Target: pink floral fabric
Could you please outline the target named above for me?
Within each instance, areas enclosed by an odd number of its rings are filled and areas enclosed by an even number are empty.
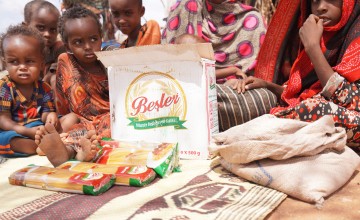
[[[215,52],[216,64],[217,69],[231,66],[236,66],[246,73],[255,68],[257,56],[266,33],[266,25],[260,13],[253,7],[242,4],[238,1],[234,0],[227,0],[220,4],[214,4],[207,0],[178,0],[170,9],[167,25],[163,32],[162,37],[163,42],[168,43],[174,43],[176,38],[183,34],[190,34],[200,36],[206,41],[212,43]]]

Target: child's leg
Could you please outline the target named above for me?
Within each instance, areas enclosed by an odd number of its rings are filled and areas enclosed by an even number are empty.
[[[34,140],[25,138],[15,137],[10,140],[11,151],[12,150],[15,152],[23,153],[28,154],[36,154],[36,151],[37,145]]]
[[[80,121],[77,115],[73,113],[68,113],[70,114],[65,115],[62,117],[60,119],[61,128],[59,132],[61,133],[66,132],[68,132],[72,126],[79,123]]]
[[[45,154],[54,167],[55,167],[65,162],[70,159],[74,158],[75,153],[74,149],[67,147],[66,146],[61,139],[60,135],[52,124],[45,124],[45,126],[41,127],[37,132],[35,136],[35,142],[39,147]]]

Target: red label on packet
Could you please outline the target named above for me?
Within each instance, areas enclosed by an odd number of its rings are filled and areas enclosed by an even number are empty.
[[[124,167],[119,167],[116,173],[115,172],[116,176],[129,177],[135,178],[138,177],[141,179],[142,179],[148,176],[150,172],[151,174],[153,171],[145,166],[122,166]]]
[[[97,157],[96,163],[103,164],[107,164],[108,158],[109,160],[109,155],[113,149],[114,148],[108,147],[103,147],[99,153],[101,153],[101,155],[98,159]]]
[[[75,174],[69,178],[69,182],[74,183],[90,186],[94,186],[94,188],[99,188],[104,181],[104,180],[109,179],[110,179],[112,175],[110,175],[99,173],[77,173],[79,174]]]
[[[116,177],[116,182],[115,184],[123,185],[138,186],[144,186],[152,182],[156,176],[154,170],[149,168],[145,166],[127,166],[123,167],[119,167],[115,175]]]
[[[151,169],[146,166],[140,165],[129,166],[127,165],[117,165],[111,164],[113,165],[95,163],[75,161],[68,161],[56,168],[63,169],[68,169],[75,172],[87,173],[94,174],[98,173],[109,174],[113,175],[116,179],[115,180],[115,184],[120,185],[143,186],[149,184],[156,176],[155,172]],[[76,177],[72,177],[72,181],[80,182],[84,180],[84,176],[80,176]],[[96,176],[86,176],[86,179],[96,179]]]
[[[100,145],[106,147],[112,147],[114,148],[119,147],[119,142],[114,140],[108,139],[102,139],[104,140],[100,140]]]

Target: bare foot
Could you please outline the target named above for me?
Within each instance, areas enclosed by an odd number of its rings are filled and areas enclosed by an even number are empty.
[[[44,132],[44,126],[40,126],[38,131],[36,133],[35,137],[35,141],[36,145],[39,145],[44,134],[45,134],[48,132]],[[36,149],[36,153],[40,156],[46,156],[44,152],[39,148],[41,147],[37,147]],[[61,139],[64,143],[64,141],[68,135],[68,133],[61,133],[60,136]]]
[[[85,136],[86,137],[82,137],[79,142],[80,148],[78,151],[76,156],[75,157],[77,160],[82,161],[88,162],[93,160],[96,154],[97,142],[98,144],[96,133],[94,130],[90,130]]]
[[[67,148],[61,139],[60,135],[58,133],[53,125],[49,123],[46,123],[44,127],[43,125],[36,133],[35,138],[35,143],[38,145],[42,152],[46,155],[48,159],[53,165],[55,167],[63,163],[72,158],[74,153],[73,150]]]
[[[36,131],[35,138],[35,142],[38,146],[40,144],[41,138],[42,138],[44,134],[43,130],[45,129],[44,126],[40,126],[38,130]]]
[[[36,149],[36,153],[40,156],[45,156],[45,153],[39,148],[41,147],[37,147]]]

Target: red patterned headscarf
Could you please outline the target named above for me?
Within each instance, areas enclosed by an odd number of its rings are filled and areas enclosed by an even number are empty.
[[[321,48],[330,65],[333,67],[334,72],[337,72],[347,80],[353,82],[360,79],[360,65],[359,61],[360,45],[359,26],[360,0],[343,0],[342,11],[342,17],[337,25],[330,27],[324,27],[323,36],[321,40]],[[304,50],[301,50],[292,67],[287,85],[281,97],[284,102],[289,106],[286,107],[293,107],[303,100],[311,97],[318,93],[323,89],[317,77],[310,59],[309,58]],[[308,1],[304,0],[301,6],[301,25],[310,14],[308,5]],[[271,113],[273,113],[284,109],[282,108],[274,108]]]

